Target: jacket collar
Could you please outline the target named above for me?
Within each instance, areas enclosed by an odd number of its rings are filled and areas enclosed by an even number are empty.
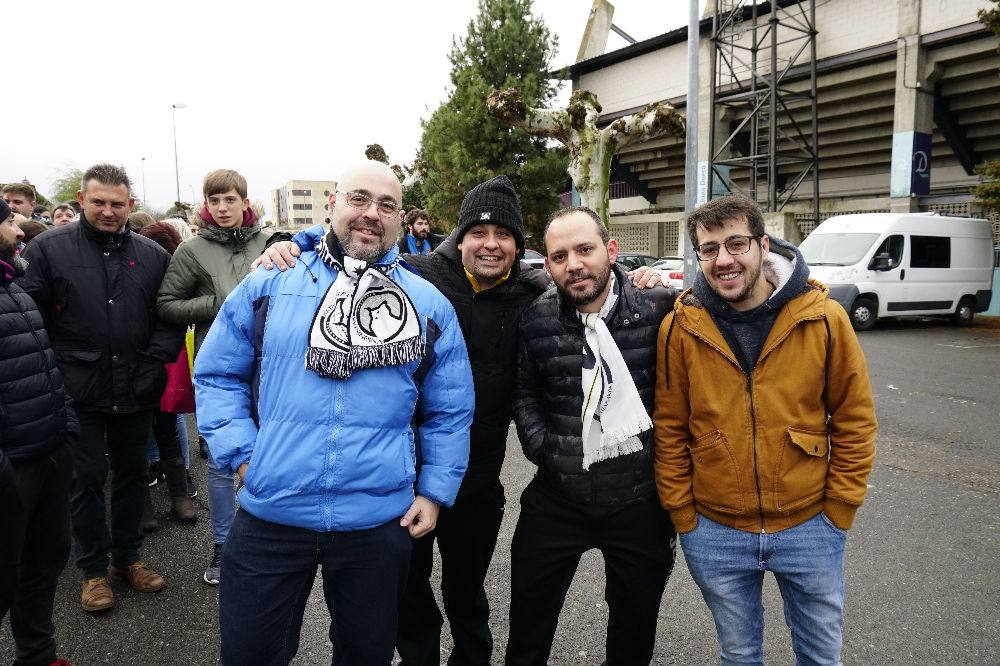
[[[216,242],[227,245],[233,245],[239,247],[245,246],[255,236],[263,229],[263,225],[259,220],[249,227],[238,227],[224,228],[216,226],[204,225],[199,231],[198,236],[210,241]]]
[[[86,219],[85,215],[81,212],[80,217],[79,226],[84,236],[94,243],[107,250],[117,250],[130,240],[130,231],[127,222],[121,231],[117,233],[104,232],[96,228]]]
[[[828,294],[828,287],[810,277],[799,294],[792,298],[782,307],[761,351],[760,358],[762,358],[797,325],[803,321],[819,319],[825,317],[825,304]],[[679,295],[674,305],[675,319],[684,329],[700,338],[718,350],[739,367],[739,363],[704,304],[698,298],[690,287]]]

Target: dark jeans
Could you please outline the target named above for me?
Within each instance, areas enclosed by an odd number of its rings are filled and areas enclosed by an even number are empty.
[[[521,497],[521,510],[512,543],[510,631],[505,663],[543,665],[547,663],[560,612],[582,554],[593,548],[599,549],[604,557],[606,582],[605,595],[609,610],[605,662],[611,666],[649,664],[653,654],[658,612],[663,591],[674,562],[675,533],[669,517],[655,498],[618,507],[587,506],[572,502],[544,486],[536,479],[528,485]]]
[[[146,450],[154,412],[148,410],[129,414],[111,414],[79,411],[80,441],[75,450],[74,488],[71,500],[74,534],[77,544],[77,564],[85,579],[107,575],[109,550],[114,565],[122,569],[137,561],[144,536],[140,525],[147,482],[147,461]],[[110,467],[113,474],[111,488],[111,529],[107,524],[104,488]]]
[[[297,653],[304,610],[318,567],[322,567],[324,596],[331,615],[330,637],[333,647],[333,663],[344,666],[388,664],[392,661],[397,622],[397,606],[405,584],[412,543],[406,528],[401,527],[396,519],[372,529],[337,532],[321,532],[264,521],[241,509],[237,513],[223,549],[219,606],[222,664],[247,666],[288,664]]]
[[[13,463],[14,485],[0,490],[4,497],[0,505],[2,531],[0,537],[4,545],[0,550],[0,624],[9,609],[11,628],[16,648],[16,663],[23,666],[48,665],[56,660],[56,649],[52,612],[58,579],[68,560],[70,549],[70,519],[69,498],[72,470],[71,446],[67,444],[46,456]]]
[[[156,411],[154,416],[153,423],[153,430],[160,461],[170,461],[184,458],[180,443],[177,414]]]
[[[396,647],[405,666],[440,665],[440,639],[443,619],[436,602],[430,579],[433,563],[433,544],[436,539],[441,556],[442,578],[442,595],[454,642],[454,648],[448,660],[451,665],[490,664],[494,642],[488,625],[490,607],[484,588],[484,582],[495,547],[504,509],[504,488],[496,478],[484,488],[460,494],[453,507],[441,509],[435,530],[428,536],[415,540],[406,590],[399,607],[399,625]]]

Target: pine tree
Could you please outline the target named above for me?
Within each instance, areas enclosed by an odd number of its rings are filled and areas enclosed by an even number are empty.
[[[486,100],[491,91],[516,85],[523,91],[526,102],[533,106],[544,106],[556,96],[556,89],[547,76],[558,42],[541,20],[531,15],[532,0],[479,0],[477,17],[469,23],[465,37],[454,41],[450,55],[452,91],[450,97],[423,124],[423,134],[417,166],[421,174],[421,186],[425,204],[434,216],[453,225],[457,220],[459,208],[467,190],[501,172],[511,178],[518,193],[528,233],[537,247],[541,244],[541,229],[548,214],[558,206],[558,194],[567,188],[568,180],[565,171],[569,159],[565,149],[549,146],[545,139],[531,136],[523,130],[504,127],[487,112]]]

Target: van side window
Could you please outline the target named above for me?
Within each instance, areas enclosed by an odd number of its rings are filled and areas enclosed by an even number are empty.
[[[950,251],[951,241],[950,237],[918,236],[914,234],[911,238],[911,251],[910,264],[912,268],[950,268]]]
[[[904,245],[904,236],[898,235],[892,235],[886,238],[877,250],[874,256],[885,253],[889,254],[890,260],[890,268],[896,268],[901,264],[902,260]]]

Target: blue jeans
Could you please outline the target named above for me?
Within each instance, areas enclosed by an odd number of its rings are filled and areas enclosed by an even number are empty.
[[[209,455],[207,478],[210,518],[213,540],[214,544],[224,544],[236,514],[236,496],[234,482],[234,475],[218,468],[213,457]]]
[[[393,520],[372,529],[337,532],[321,532],[264,521],[241,509],[234,521],[222,555],[219,605],[221,646],[220,661],[225,665],[258,666],[288,664],[297,652],[304,611],[318,567],[322,567],[324,597],[331,615],[330,633],[334,663],[343,666],[389,664],[392,660],[397,628],[397,606],[405,586],[412,545],[408,531]]]
[[[770,534],[741,531],[716,523],[699,514],[696,529],[679,537],[688,567],[714,617],[720,648],[720,664],[763,664],[763,619],[762,586],[765,571],[773,572],[783,598],[785,619],[790,631],[797,664],[840,664],[844,595],[844,550],[847,533],[835,526],[821,513],[793,528]]]

